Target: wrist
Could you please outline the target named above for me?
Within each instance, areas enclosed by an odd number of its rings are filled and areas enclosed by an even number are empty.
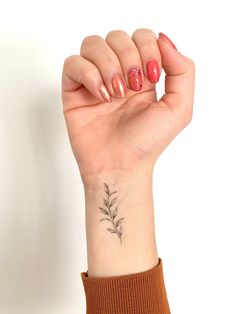
[[[136,186],[140,183],[141,184],[143,180],[152,182],[152,167],[136,167],[131,169],[125,168],[116,168],[94,172],[88,172],[81,176],[84,188],[84,190],[91,190],[95,191],[100,188],[102,182],[113,182],[113,184],[117,184],[125,186]]]
[[[95,276],[117,275],[126,273],[137,272],[149,269],[154,266],[157,260],[157,255],[155,243],[154,221],[152,187],[152,172],[145,169],[137,169],[135,171],[114,170],[103,172],[88,176],[83,180],[85,193],[86,221],[87,238],[88,260],[88,268],[90,275]],[[116,264],[109,262],[112,260],[117,260]],[[109,255],[109,260],[105,257]]]
[[[114,169],[94,174],[90,174],[89,176],[83,177],[83,181],[85,196],[85,200],[86,210],[98,203],[103,199],[104,193],[104,184],[108,184],[110,191],[119,191],[119,202],[124,204],[127,208],[128,204],[136,207],[138,202],[140,208],[142,204],[146,206],[152,204],[152,172],[142,168],[142,169],[129,170],[119,169]]]

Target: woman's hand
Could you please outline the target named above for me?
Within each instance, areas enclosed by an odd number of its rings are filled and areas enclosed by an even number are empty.
[[[152,189],[152,170],[157,158],[169,143],[191,120],[194,88],[194,66],[192,60],[179,53],[172,42],[162,33],[157,40],[152,30],[140,29],[135,31],[131,38],[124,31],[113,31],[108,34],[105,40],[98,36],[89,36],[83,40],[80,56],[74,55],[65,60],[62,82],[62,93],[65,117],[72,148],[79,166],[85,189],[86,228],[89,276],[110,276],[134,273],[147,270],[156,265],[158,258],[155,239],[154,216]],[[159,79],[162,67],[166,73],[165,86],[165,94],[157,101],[155,86]]]
[[[85,38],[82,43],[80,55],[72,55],[65,60],[62,81],[62,95],[64,107],[64,113],[72,148],[80,169],[81,174],[84,181],[92,175],[118,170],[135,171],[140,168],[152,169],[157,158],[174,137],[190,122],[192,114],[194,87],[194,62],[177,51],[174,45],[162,32],[157,39],[153,31],[146,29],[137,29],[131,37],[123,31],[110,31],[105,40],[98,36],[90,36]],[[159,79],[162,67],[166,73],[165,82],[165,93],[158,101],[155,86]]]

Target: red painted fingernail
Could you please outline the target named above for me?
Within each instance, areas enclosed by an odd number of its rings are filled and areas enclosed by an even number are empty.
[[[121,75],[117,74],[119,75],[115,75],[112,80],[112,84],[114,93],[116,97],[125,97],[126,91],[126,85],[124,80],[121,76]]]
[[[142,73],[139,67],[137,66],[132,66],[128,71],[128,79],[130,88],[134,90],[135,91],[140,91],[142,88],[143,81],[142,77]]]
[[[172,47],[177,50],[176,46],[174,44],[164,33],[160,32],[159,35],[164,41]]]
[[[106,102],[111,102],[111,97],[105,85],[102,83],[100,86],[99,91],[101,96],[105,101]]]
[[[153,82],[154,84],[158,82],[160,77],[161,72],[160,69],[158,62],[155,60],[150,60],[147,64],[147,74],[148,78],[152,84]]]

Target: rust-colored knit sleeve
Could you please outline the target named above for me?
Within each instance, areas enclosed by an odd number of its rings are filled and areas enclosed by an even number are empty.
[[[87,310],[87,314],[170,314],[170,311],[167,298],[164,281],[162,264],[162,260],[160,258],[158,264],[150,270],[134,274],[120,276],[97,278],[88,277],[88,274],[84,272],[81,274],[86,296]]]

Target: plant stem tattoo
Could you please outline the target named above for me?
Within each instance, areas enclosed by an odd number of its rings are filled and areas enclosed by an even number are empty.
[[[104,190],[107,196],[103,199],[103,203],[105,207],[106,208],[100,207],[99,208],[102,214],[106,215],[107,217],[100,219],[100,221],[108,221],[112,224],[112,228],[107,228],[107,231],[111,233],[116,234],[120,240],[121,245],[122,243],[122,239],[123,229],[121,224],[124,219],[124,217],[119,218],[116,222],[115,219],[117,217],[118,211],[118,206],[115,206],[117,199],[116,195],[117,191],[111,191],[106,183],[104,183]],[[113,199],[110,198],[113,196]]]

